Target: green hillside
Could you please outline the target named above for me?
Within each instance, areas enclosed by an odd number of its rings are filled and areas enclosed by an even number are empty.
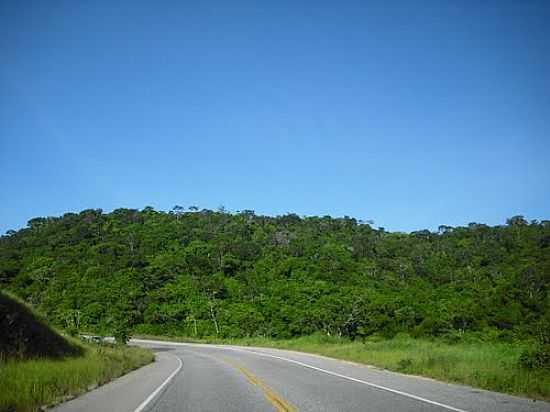
[[[41,410],[45,407],[73,397],[152,361],[154,356],[150,351],[140,348],[121,346],[83,344],[72,338],[64,338],[49,326],[41,316],[27,306],[11,296],[0,292],[0,389],[0,412],[32,412]]]
[[[441,226],[437,232],[392,233],[352,218],[302,217],[292,214],[277,217],[261,216],[251,211],[233,212],[176,208],[167,214],[146,206],[143,210],[119,209],[107,214],[95,209],[62,216],[32,219],[26,228],[0,237],[0,285],[39,308],[53,324],[59,327],[111,333],[118,328],[130,328],[136,333],[228,338],[254,336],[289,338],[317,333],[354,339],[378,335],[390,337],[402,331],[418,337],[441,337],[453,342],[469,337],[506,341],[536,338],[550,319],[550,221],[529,222],[519,215],[494,228],[477,222],[461,227]]]
[[[13,358],[18,359],[41,358],[59,358],[67,356],[76,356],[82,354],[82,347],[68,341],[47,325],[44,319],[34,312],[30,308],[13,297],[0,292],[0,335],[0,358],[4,359]]]

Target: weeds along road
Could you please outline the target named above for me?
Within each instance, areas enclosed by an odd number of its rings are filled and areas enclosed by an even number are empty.
[[[90,412],[94,411],[133,412],[153,411],[158,412],[183,411],[195,412],[293,411],[315,412],[356,411],[414,411],[497,412],[550,411],[550,403],[510,396],[459,385],[446,384],[429,379],[399,374],[357,364],[285,350],[219,345],[186,344],[132,339],[133,344],[151,348],[158,354],[156,362],[76,399],[54,408],[54,412]]]

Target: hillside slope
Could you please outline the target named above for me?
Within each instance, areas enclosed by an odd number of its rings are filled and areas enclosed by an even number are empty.
[[[4,293],[0,292],[0,337],[0,358],[15,358],[19,359],[38,358],[60,358],[66,356],[82,355],[82,348],[68,341],[47,325],[44,319],[27,306],[15,298]]]
[[[492,227],[477,223],[462,227],[441,226],[437,232],[392,233],[352,218],[302,217],[292,214],[276,217],[260,216],[249,210],[232,214],[222,210],[217,211],[175,208],[167,214],[147,207],[142,210],[118,209],[110,213],[90,210],[53,217],[32,219],[26,228],[0,237],[0,285],[35,305],[57,326],[109,333],[116,329],[127,327],[144,334],[233,337],[260,336],[287,338],[316,333],[362,339],[375,333],[390,337],[402,331],[416,336],[441,336],[458,341],[465,335],[476,335],[484,339],[512,340],[535,337],[550,317],[550,221],[528,222],[520,216],[510,218],[504,225]]]
[[[0,291],[0,412],[35,412],[45,407],[75,396],[153,361],[153,354],[149,351],[141,348],[105,345],[87,345],[71,339],[65,339],[49,326],[40,315],[16,299]]]

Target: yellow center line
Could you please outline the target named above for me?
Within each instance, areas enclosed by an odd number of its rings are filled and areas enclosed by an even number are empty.
[[[265,397],[272,405],[277,412],[297,412],[297,409],[295,408],[279,395],[275,392],[267,385],[246,369],[238,364],[230,360],[220,356],[214,355],[210,355],[215,358],[231,366],[239,371],[244,374],[249,383],[259,387],[262,391]]]

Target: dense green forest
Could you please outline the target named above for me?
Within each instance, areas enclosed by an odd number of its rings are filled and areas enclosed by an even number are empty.
[[[316,333],[361,338],[374,334],[390,337],[399,332],[407,332],[414,336],[439,336],[458,341],[465,335],[493,339],[511,340],[538,336],[550,323],[550,221],[528,222],[521,216],[511,217],[504,225],[493,227],[476,223],[463,227],[441,226],[437,232],[392,233],[352,218],[302,217],[292,214],[275,217],[257,215],[252,211],[230,213],[222,209],[216,211],[177,207],[170,211],[118,209],[110,213],[94,210],[29,220],[27,228],[9,232],[0,238],[0,287],[16,294],[39,309],[55,325],[68,329],[112,333],[129,327],[134,333],[229,337],[260,336],[286,338]]]

